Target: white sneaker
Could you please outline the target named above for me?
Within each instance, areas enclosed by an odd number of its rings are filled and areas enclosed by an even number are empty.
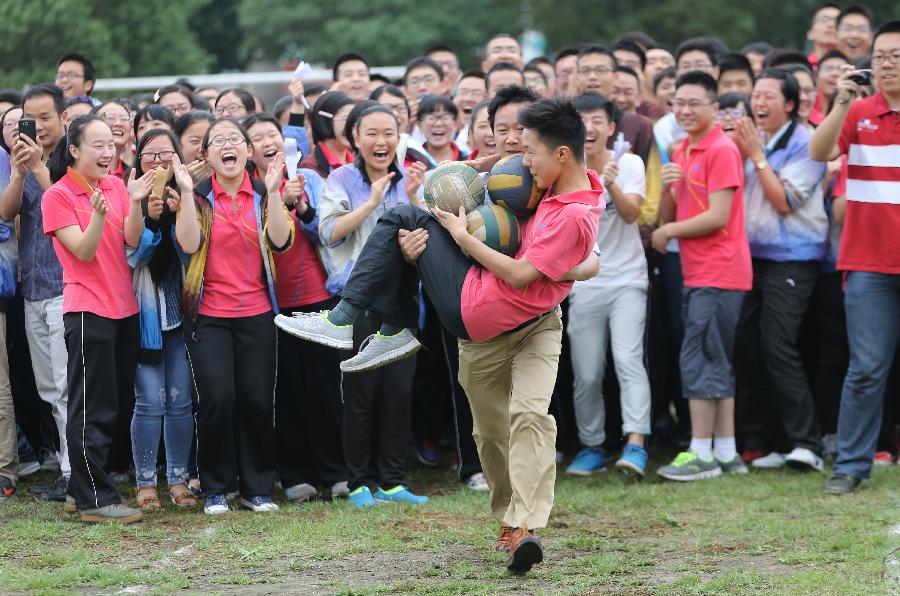
[[[274,324],[285,332],[298,338],[317,343],[336,349],[349,350],[353,348],[353,325],[337,326],[330,322],[327,317],[328,311],[322,311],[317,313],[295,313],[290,318],[280,314],[275,317]]]
[[[247,498],[242,497],[240,501],[241,505],[255,512],[271,512],[278,511],[279,507],[267,496],[255,496]]]
[[[27,461],[19,464],[17,471],[17,477],[22,478],[29,476],[38,472],[41,470],[41,464],[37,461]]]
[[[422,346],[409,329],[404,329],[395,335],[385,336],[379,332],[369,336],[362,344],[360,351],[357,355],[340,363],[340,370],[346,373],[352,373],[372,370],[415,354]]]
[[[784,467],[786,460],[786,454],[772,452],[765,456],[754,460],[753,460],[751,464],[753,468],[764,469],[776,469]]]
[[[824,463],[821,457],[820,457],[810,450],[805,448],[797,447],[791,453],[787,455],[785,460],[787,464],[793,468],[800,469],[813,469],[820,472],[824,472]]]
[[[350,492],[349,490],[347,481],[342,481],[334,484],[331,488],[331,495],[332,499],[341,498],[347,498]]]
[[[466,484],[469,489],[479,492],[489,491],[489,487],[486,481],[484,474],[479,472],[471,476],[466,480]]]

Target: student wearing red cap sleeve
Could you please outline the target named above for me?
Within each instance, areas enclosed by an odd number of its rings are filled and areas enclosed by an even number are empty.
[[[148,196],[153,181],[149,175],[136,180],[132,173],[127,188],[121,179],[108,175],[108,169],[116,154],[114,138],[109,126],[95,115],[85,115],[71,122],[66,139],[53,159],[53,178],[59,180],[45,192],[42,204],[44,233],[53,237],[54,247],[63,269],[64,324],[68,356],[69,406],[67,427],[72,473],[69,489],[82,520],[90,522],[107,520],[129,523],[143,519],[140,511],[125,507],[106,468],[120,411],[133,399],[136,359],[139,346],[138,307],[132,288],[131,272],[126,261],[125,245],[137,248],[144,229],[140,201]]]

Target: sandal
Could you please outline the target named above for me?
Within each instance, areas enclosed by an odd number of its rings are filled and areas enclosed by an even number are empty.
[[[136,499],[138,508],[145,510],[159,509],[162,507],[158,497],[158,493],[156,487],[143,487],[137,489]]]
[[[180,507],[187,507],[196,505],[197,501],[194,495],[183,482],[169,487],[170,496],[173,504]]]

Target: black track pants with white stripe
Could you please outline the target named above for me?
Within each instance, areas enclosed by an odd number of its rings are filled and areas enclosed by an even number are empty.
[[[80,509],[99,507],[122,502],[114,483],[110,478],[107,467],[119,412],[130,412],[128,404],[134,400],[134,381],[140,338],[138,315],[122,319],[110,319],[91,313],[79,312],[64,314],[65,337],[68,354],[69,405],[66,430],[72,469],[69,491],[76,499],[76,506]]]

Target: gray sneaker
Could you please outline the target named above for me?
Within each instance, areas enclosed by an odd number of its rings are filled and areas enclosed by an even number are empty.
[[[728,474],[748,474],[749,472],[748,468],[739,455],[735,455],[731,460],[727,462],[717,459],[718,463],[721,468],[723,473]]]
[[[719,477],[722,473],[722,469],[713,456],[708,460],[703,459],[693,452],[688,451],[678,454],[671,464],[658,469],[657,474],[664,478],[675,481],[691,481],[703,479]]]
[[[129,508],[123,504],[114,504],[106,506],[81,510],[80,515],[81,522],[96,523],[108,521],[125,524],[139,522],[144,518],[143,513],[138,509]]]
[[[334,484],[331,488],[331,495],[332,499],[341,498],[347,498],[349,495],[348,481],[341,481]]]
[[[824,487],[825,494],[840,495],[848,495],[853,493],[857,488],[861,481],[860,479],[843,474],[833,474]]]
[[[276,326],[291,335],[305,340],[310,341],[336,349],[349,350],[353,348],[353,325],[338,326],[330,322],[327,318],[328,310],[315,313],[296,313],[290,317],[280,314],[275,317],[274,322]]]
[[[416,353],[422,346],[408,329],[404,329],[393,336],[385,336],[378,333],[370,336],[363,342],[360,352],[352,358],[340,363],[340,369],[344,372],[361,372],[375,369],[395,361],[403,359]]]
[[[318,493],[317,489],[308,483],[302,483],[284,489],[286,499],[291,502],[299,503],[308,501],[317,497]]]

